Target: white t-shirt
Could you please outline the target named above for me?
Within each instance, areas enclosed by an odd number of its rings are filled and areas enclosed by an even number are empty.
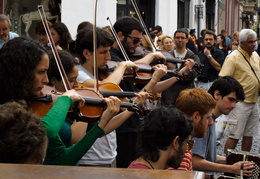
[[[186,55],[187,51],[186,49],[185,52],[181,53],[176,52],[176,50],[174,50],[175,56],[175,57],[180,59],[183,60]],[[177,63],[178,70],[180,68],[181,64],[182,63]]]
[[[116,134],[115,130],[102,137],[97,139],[90,149],[88,151],[81,159],[78,164],[95,165],[99,165],[110,164],[115,160],[117,153],[116,149],[117,147],[116,138]],[[85,68],[80,65],[78,67],[79,72],[79,76],[77,78],[78,82],[83,82],[88,79],[94,78],[93,75],[88,72]]]

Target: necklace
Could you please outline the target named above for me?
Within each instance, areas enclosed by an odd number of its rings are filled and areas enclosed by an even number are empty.
[[[153,170],[154,169],[153,165],[147,160],[148,159],[143,158],[150,166]]]

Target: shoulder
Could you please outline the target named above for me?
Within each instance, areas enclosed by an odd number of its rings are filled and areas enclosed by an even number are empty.
[[[18,34],[13,32],[9,32],[9,39],[12,39],[18,37],[20,36]]]

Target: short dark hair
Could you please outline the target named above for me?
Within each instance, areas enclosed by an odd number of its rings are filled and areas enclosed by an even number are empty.
[[[8,41],[0,50],[0,92],[1,90],[0,97],[0,104],[12,100],[22,100],[20,99],[28,100],[31,98],[32,82],[35,77],[34,70],[38,64],[41,60],[43,55],[47,53],[46,49],[36,41],[22,37],[18,37]]]
[[[8,102],[0,106],[0,154],[0,163],[20,163],[41,164],[45,156],[47,148],[47,143],[48,139],[46,133],[45,128],[42,126],[40,118],[25,109],[26,106],[25,103],[20,101],[21,104],[14,102]]]
[[[136,30],[140,32],[143,32],[144,30],[139,20],[133,17],[128,16],[124,16],[120,18],[115,22],[114,27],[115,30],[118,34],[118,32],[122,32],[124,36],[125,35],[126,36],[132,33],[133,30]]]
[[[86,60],[82,53],[86,49],[90,51],[91,52],[93,52],[94,48],[93,47],[93,29],[86,30],[84,30],[79,32],[76,39],[76,52],[80,60],[81,65],[82,64],[86,62]],[[96,28],[97,34],[97,48],[99,48],[101,46],[107,47],[111,47],[113,45],[114,41],[113,35],[108,32],[99,28]]]
[[[84,21],[80,23],[77,28],[77,33],[78,33],[82,30],[88,30],[92,28],[93,28],[93,24],[91,22],[87,21]]]
[[[153,162],[159,161],[160,154],[160,150],[166,150],[171,144],[176,137],[179,136],[179,141],[180,145],[191,133],[193,128],[193,123],[184,113],[180,111],[176,108],[172,106],[164,107],[163,106],[153,110],[144,120],[144,123],[140,127],[139,134],[137,142],[137,152],[136,157],[142,157]]]
[[[58,54],[59,56],[64,69],[65,73],[68,74],[71,72],[74,66],[79,64],[77,60],[68,52],[64,50],[58,50]],[[52,52],[49,52],[50,61],[49,66],[49,68],[47,72],[48,76],[49,79],[52,79],[54,76],[57,80],[61,80],[61,76],[58,69],[57,64],[54,57]],[[51,84],[51,80],[48,81],[50,85],[52,85],[54,84]]]
[[[237,80],[230,76],[224,76],[224,77],[217,79],[212,85],[208,91],[214,98],[214,93],[217,89],[219,91],[221,96],[223,97],[228,95],[233,92],[237,93],[236,94],[237,99],[242,101],[246,98],[245,97],[244,91],[242,86]]]
[[[186,32],[188,31],[182,28],[181,29],[177,29],[174,33],[174,38],[176,35],[176,33],[184,33],[186,36],[187,39],[189,36],[188,32]]]
[[[153,31],[156,30],[159,32],[163,31],[162,30],[162,27],[158,25],[154,27],[153,30]]]
[[[211,30],[207,30],[204,32],[203,39],[204,39],[206,34],[209,35],[213,35],[213,36],[216,41],[217,37],[216,34]]]

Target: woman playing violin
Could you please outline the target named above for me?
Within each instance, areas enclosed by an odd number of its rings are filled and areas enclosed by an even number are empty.
[[[67,146],[71,145],[75,143],[79,140],[85,135],[88,125],[88,123],[82,122],[73,121],[67,117],[64,125],[59,134],[61,138]],[[58,53],[67,76],[71,87],[73,88],[77,88],[78,87],[78,83],[76,79],[78,75],[78,66],[77,68],[78,62],[74,59],[72,55],[67,52],[63,50],[62,51],[58,51]],[[50,55],[50,66],[48,70],[49,85],[53,86],[56,90],[60,92],[64,92],[65,91],[60,74],[59,75],[57,65],[53,56],[54,55]],[[130,116],[134,113],[130,111],[126,110],[125,111],[114,117],[104,129],[107,135],[108,134],[124,122]],[[137,94],[137,99],[135,100],[136,104],[137,102],[141,105],[144,101],[147,95],[146,93],[140,93],[142,94]]]
[[[49,67],[49,58],[45,49],[35,41],[20,37],[9,41],[0,51],[0,80],[1,84],[0,89],[1,90],[0,99],[1,104],[10,101],[24,100],[29,104],[31,99],[39,97],[42,93],[42,90],[49,81],[47,75],[47,71]],[[68,148],[65,147],[58,134],[60,129],[63,124],[68,111],[73,103],[79,103],[79,107],[85,103],[81,96],[73,90],[67,90],[60,98],[59,96],[51,109],[41,120],[42,125],[45,127],[47,135],[49,141],[46,156],[54,162],[53,164],[68,165],[75,165],[78,161],[89,148],[97,138],[105,134],[103,129],[112,117],[108,116],[102,116],[100,122],[92,128],[92,130],[88,132],[80,142]],[[119,111],[119,100],[108,99],[104,99],[108,107],[107,109],[108,113],[115,114]]]

